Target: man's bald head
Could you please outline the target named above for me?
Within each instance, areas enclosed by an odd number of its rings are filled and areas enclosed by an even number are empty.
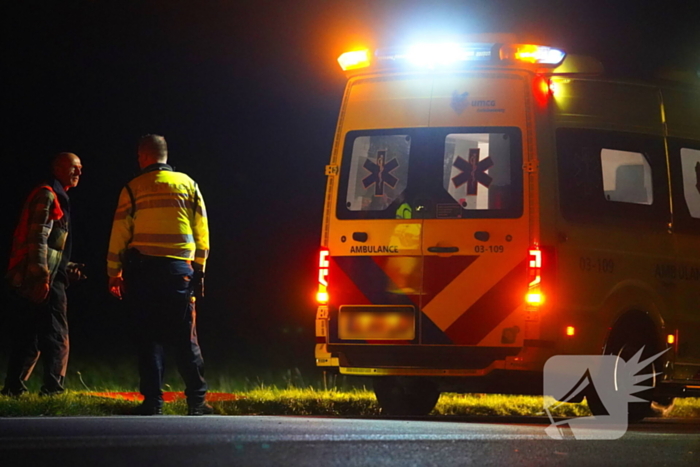
[[[62,185],[67,190],[78,185],[79,180],[82,173],[82,166],[81,161],[77,155],[69,152],[63,152],[54,156],[51,163],[52,174]]]
[[[153,134],[149,134],[140,138],[138,148],[138,154],[139,164],[142,169],[155,163],[166,163],[168,155],[167,144],[163,136]]]

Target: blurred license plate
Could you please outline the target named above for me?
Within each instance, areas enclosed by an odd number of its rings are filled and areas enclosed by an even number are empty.
[[[415,309],[410,306],[344,306],[339,309],[338,329],[340,339],[349,340],[413,340],[415,336]]]

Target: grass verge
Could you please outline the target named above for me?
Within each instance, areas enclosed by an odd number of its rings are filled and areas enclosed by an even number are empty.
[[[375,416],[381,413],[373,393],[367,390],[358,389],[347,391],[325,391],[313,389],[262,387],[237,394],[245,397],[234,401],[213,402],[216,412],[223,415],[315,415],[338,416]],[[93,416],[128,415],[138,403],[129,401],[96,397],[87,392],[69,391],[62,395],[51,397],[40,397],[35,394],[26,394],[18,398],[0,396],[0,417],[33,416]],[[542,397],[469,394],[448,394],[442,395],[432,415],[445,416],[543,416]],[[700,418],[700,399],[678,399],[668,416],[686,418]],[[551,414],[556,417],[590,416],[587,406],[583,404],[562,404]],[[186,414],[186,402],[181,400],[164,405],[164,414],[181,415]]]

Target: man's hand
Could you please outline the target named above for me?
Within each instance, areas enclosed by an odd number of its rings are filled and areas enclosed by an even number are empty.
[[[124,288],[124,282],[122,276],[116,277],[109,277],[109,291],[112,295],[121,300],[123,298]]]
[[[195,268],[193,275],[193,286],[194,296],[198,298],[204,298],[204,272],[199,268]]]
[[[69,262],[66,268],[66,270],[70,283],[75,283],[87,279],[87,275],[83,273],[83,268],[84,270],[86,264]]]
[[[33,286],[28,297],[30,301],[36,304],[40,304],[44,302],[48,296],[50,287],[48,282],[40,282]]]

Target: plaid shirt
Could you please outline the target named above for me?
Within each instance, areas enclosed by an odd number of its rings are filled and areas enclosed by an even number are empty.
[[[62,257],[68,234],[69,220],[61,208],[56,191],[60,190],[63,194],[63,188],[55,182],[38,186],[31,192],[26,201],[18,224],[15,230],[7,277],[11,285],[19,290],[20,294],[27,295],[37,283],[51,283],[55,277],[61,263]]]

